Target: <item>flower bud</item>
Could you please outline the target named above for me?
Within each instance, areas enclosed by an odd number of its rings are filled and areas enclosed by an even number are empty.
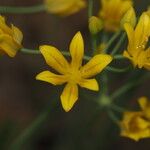
[[[102,22],[98,17],[92,16],[89,20],[89,29],[92,34],[97,34],[102,28],[103,27]]]

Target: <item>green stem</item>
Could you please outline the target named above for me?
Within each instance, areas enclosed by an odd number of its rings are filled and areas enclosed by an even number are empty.
[[[93,12],[93,0],[88,0],[88,18],[90,18],[92,16]]]
[[[110,106],[112,109],[120,113],[122,113],[126,111],[127,111],[127,110],[119,106],[112,103]]]
[[[38,50],[29,49],[25,48],[23,48],[20,50],[22,53],[31,54],[40,54],[42,53]]]
[[[38,55],[42,53],[38,50],[23,48],[20,50],[22,53],[29,54],[33,54]],[[127,59],[121,55],[115,55],[113,58],[117,60],[122,59]],[[66,51],[61,51],[61,53],[65,56],[69,56],[70,58],[70,53]],[[89,61],[92,57],[85,55],[84,55],[83,59],[87,61]]]
[[[118,60],[122,59],[126,59],[127,58],[122,55],[116,55],[112,57],[114,58],[112,59]]]
[[[126,33],[123,33],[123,34],[120,39],[119,41],[114,48],[111,53],[112,55],[116,54],[119,49],[124,41],[126,37]]]
[[[22,53],[31,54],[36,54],[34,55],[38,54],[40,54],[42,53],[38,50],[29,49],[25,48],[23,48],[20,50]],[[83,59],[87,61],[89,61],[92,57],[85,55],[84,55]],[[70,53],[65,51],[61,51],[62,54],[66,56],[69,56],[70,58]]]
[[[33,135],[40,129],[43,124],[44,126],[44,122],[46,122],[49,116],[52,111],[52,110],[53,109],[57,107],[55,106],[52,107],[54,108],[50,109],[52,108],[46,108],[45,111],[38,116],[29,127],[26,128],[18,138],[14,141],[10,147],[11,150],[18,150],[22,149],[21,147],[28,142]]]
[[[96,52],[97,48],[97,39],[95,34],[94,36],[91,32],[90,34],[91,38],[91,45],[93,53],[93,56]],[[92,17],[93,13],[93,0],[88,0],[88,19],[90,19]]]
[[[7,13],[22,14],[26,14],[35,13],[43,11],[47,10],[46,9],[44,4],[40,4],[42,5],[31,6],[21,7],[17,6],[19,7],[15,7],[11,6],[13,7],[9,6],[0,6],[0,13]]]
[[[127,84],[120,88],[115,92],[111,95],[111,98],[113,101],[117,98],[124,94],[130,90],[143,82],[144,82],[144,80],[150,77],[149,73],[147,73],[147,74],[142,76],[140,79],[132,81],[133,82],[128,82]]]
[[[109,72],[119,73],[123,73],[129,71],[131,68],[131,66],[124,68],[119,69],[121,68],[117,68],[109,66],[105,68],[107,69],[105,70],[111,71]]]
[[[91,35],[91,36],[92,47],[93,55],[96,54],[97,48],[97,40],[96,35]]]
[[[114,123],[118,125],[119,124],[119,120],[116,116],[113,111],[109,110],[108,109],[108,114],[110,118]]]
[[[108,42],[106,47],[104,51],[106,54],[107,52],[108,51],[110,47],[119,35],[120,35],[121,31],[120,29],[119,31],[114,34]]]

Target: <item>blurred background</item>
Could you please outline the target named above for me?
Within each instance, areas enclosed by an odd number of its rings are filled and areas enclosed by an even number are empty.
[[[129,139],[123,138],[119,136],[119,130],[116,126],[107,116],[105,112],[102,112],[102,115],[95,113],[97,107],[96,103],[92,102],[92,98],[95,92],[87,91],[81,88],[81,93],[79,100],[74,107],[69,113],[65,113],[62,109],[59,98],[62,88],[61,86],[54,87],[44,82],[36,81],[35,78],[36,74],[46,69],[49,69],[41,55],[31,55],[19,53],[13,59],[6,56],[0,57],[0,150],[5,150],[10,143],[21,134],[23,130],[27,128],[38,115],[45,109],[50,109],[51,113],[46,121],[26,143],[21,150],[102,150],[106,149],[107,150],[150,150],[150,139],[145,139],[138,142],[135,142]],[[2,14],[6,16],[8,22],[13,24],[21,29],[24,35],[23,45],[27,48],[38,49],[38,45],[48,44],[53,45],[62,50],[68,50],[68,46],[73,36],[77,31],[81,31],[85,41],[86,51],[90,50],[89,45],[89,35],[87,25],[87,8],[78,13],[66,18],[61,18],[44,12],[27,15]],[[29,6],[42,3],[42,0],[0,0],[0,6]],[[150,99],[149,88],[149,81],[141,87],[137,89],[136,93],[133,97],[133,100],[136,100],[138,96],[147,95]],[[138,14],[147,9],[148,5],[150,5],[150,0],[135,0],[135,7]],[[117,83],[113,83],[109,86],[113,87],[120,86],[125,81],[126,75],[123,74],[113,77]],[[99,0],[95,0],[96,3],[95,8],[95,15],[100,7]],[[88,92],[88,98],[84,96]],[[124,80],[119,81],[120,78]]]

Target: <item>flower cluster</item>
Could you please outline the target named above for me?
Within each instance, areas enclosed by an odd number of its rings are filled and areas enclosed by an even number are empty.
[[[135,29],[135,31],[131,24],[127,23],[124,24],[124,27],[128,36],[129,43],[128,46],[127,50],[124,51],[123,55],[128,58],[132,62],[135,67],[138,66],[140,68],[145,67],[143,68],[150,69],[150,48],[147,48],[148,41],[150,34],[150,17],[147,12],[144,12],[141,16],[137,25]]]
[[[7,24],[4,17],[0,16],[0,54],[6,54],[11,57],[14,57],[18,51],[30,54],[41,54],[44,58],[47,64],[54,72],[50,70],[43,71],[36,75],[36,80],[47,82],[55,86],[58,85],[65,85],[60,98],[63,109],[67,112],[69,112],[80,97],[79,94],[79,86],[93,91],[97,91],[98,94],[93,98],[97,103],[100,108],[104,108],[112,120],[114,120],[119,126],[121,130],[121,136],[125,136],[137,141],[143,138],[150,138],[150,103],[147,97],[142,97],[138,100],[141,110],[137,111],[126,111],[119,106],[118,105],[122,102],[120,98],[120,103],[114,102],[118,97],[129,92],[134,87],[138,86],[138,84],[142,84],[146,77],[144,76],[150,69],[150,49],[149,45],[150,29],[150,10],[145,11],[141,15],[136,17],[136,12],[133,6],[133,0],[100,0],[101,6],[97,17],[93,15],[93,7],[94,1],[89,1],[89,3],[85,0],[44,0],[42,5],[29,8],[15,9],[8,7],[7,9],[3,9],[4,12],[21,13],[39,12],[45,10],[45,11],[56,15],[65,17],[77,13],[88,5],[88,24],[90,36],[89,44],[91,51],[88,52],[90,56],[85,55],[84,50],[84,41],[81,32],[79,31],[75,34],[69,46],[69,51],[60,51],[55,47],[51,45],[43,45],[39,46],[39,51],[23,48],[22,44],[23,36],[22,32],[12,24],[10,28]],[[131,71],[135,73],[136,82],[131,76],[131,80],[127,81],[122,87],[112,92],[109,88],[109,77],[111,81],[112,75],[108,73],[123,73]],[[121,121],[113,114],[113,111],[123,112],[123,117]],[[125,68],[119,68],[122,64],[120,60],[132,62],[133,66],[129,63],[123,63],[129,65]],[[126,35],[127,33],[128,43],[125,50],[124,49]],[[145,68],[144,74],[140,69],[138,73],[135,70],[136,66],[138,69]],[[102,83],[100,90],[98,85]],[[97,79],[95,77],[96,75],[100,75]],[[69,61],[66,57],[72,58]],[[114,63],[111,63],[114,59]]]

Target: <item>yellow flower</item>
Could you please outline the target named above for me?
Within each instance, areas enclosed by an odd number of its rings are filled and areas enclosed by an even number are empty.
[[[86,1],[84,0],[45,0],[45,5],[48,12],[62,16],[67,16],[75,13],[79,11],[84,8],[85,8],[86,4]]]
[[[13,25],[12,24],[10,28],[7,24],[6,26],[5,19],[5,18],[1,16],[0,17],[0,52],[1,54],[5,53],[11,57],[14,57],[19,49],[23,46],[21,44],[23,37],[22,32],[16,27]]]
[[[143,138],[150,138],[150,103],[146,97],[142,97],[138,99],[140,106],[142,110],[141,111],[129,112],[125,112],[123,118],[123,119],[120,124],[121,128],[121,136],[129,137],[130,138],[136,141]]]
[[[101,0],[101,10],[99,12],[99,17],[103,20],[104,24],[104,26],[105,30],[114,32],[118,30],[119,28],[120,30],[120,23],[123,16],[127,11],[128,10],[132,7],[132,0]]]
[[[40,80],[48,82],[54,85],[60,85],[66,83],[66,85],[61,95],[61,102],[64,109],[67,112],[71,109],[78,98],[78,86],[76,85],[80,85],[81,87],[89,89],[94,91],[98,91],[99,89],[98,83],[97,83],[96,79],[92,78],[94,76],[99,73],[112,61],[112,57],[110,55],[104,54],[100,54],[93,57],[88,63],[83,66],[82,65],[82,61],[84,54],[84,44],[82,36],[80,32],[78,32],[73,38],[70,44],[70,51],[71,57],[72,59],[70,63],[66,60],[59,50],[54,47],[45,45],[44,46],[40,46],[40,50],[46,61],[49,66],[56,70],[59,74],[59,75],[53,73],[49,71],[44,71],[37,75],[35,79]]]
[[[128,36],[128,41],[129,41],[127,50],[124,51],[123,55],[129,59],[130,59],[134,66],[134,67],[138,66],[140,68],[145,67],[143,68],[150,69],[150,48],[146,48],[150,34],[150,17],[144,12],[141,16],[139,21],[135,29],[129,24],[127,22],[124,26]]]

